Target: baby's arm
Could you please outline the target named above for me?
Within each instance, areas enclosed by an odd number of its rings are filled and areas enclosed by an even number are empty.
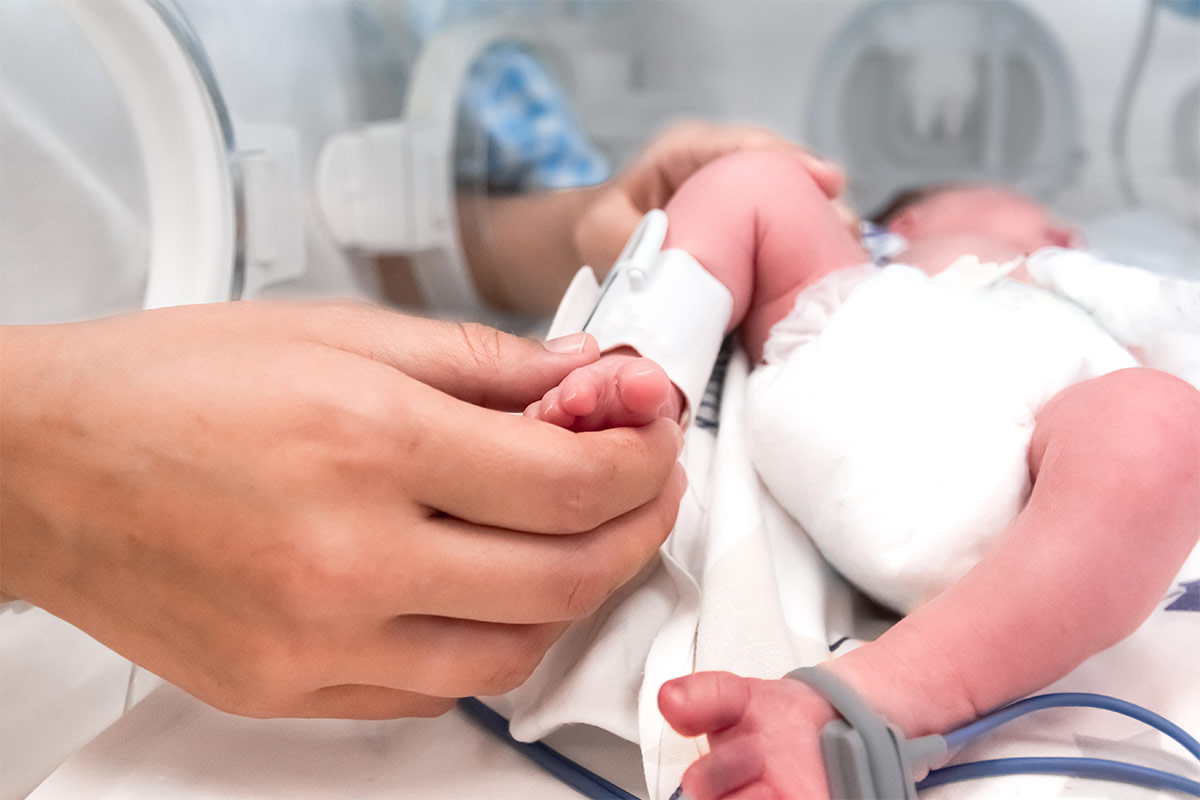
[[[805,160],[788,153],[746,150],[716,159],[692,175],[667,202],[668,228],[664,247],[684,249],[726,286],[734,300],[728,331],[740,328],[741,339],[751,359],[758,361],[771,326],[789,312],[798,292],[832,270],[866,263],[869,255],[847,228],[843,216],[812,177]],[[645,359],[631,364],[626,356],[616,362],[606,357],[569,377],[563,384],[526,410],[527,415],[579,430],[590,430],[615,424],[642,424],[660,413],[678,417],[683,401],[677,392],[654,413],[629,408],[615,388],[617,375],[654,372]],[[659,381],[659,376],[645,376],[641,382]]]

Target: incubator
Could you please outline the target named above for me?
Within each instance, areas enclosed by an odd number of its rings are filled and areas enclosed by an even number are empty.
[[[552,138],[542,144],[574,149],[574,171],[529,170],[499,187],[491,181],[488,130],[464,98],[470,70],[501,47],[555,65],[562,47],[539,32],[545,13],[521,22],[499,18],[484,5],[483,17],[456,21],[451,3],[436,37],[423,41],[437,14],[421,3],[371,2],[233,4],[139,0],[97,3],[21,0],[6,7],[5,131],[12,164],[6,164],[5,235],[10,263],[46,262],[71,274],[33,282],[28,271],[6,269],[5,321],[45,321],[136,308],[274,295],[337,295],[377,299],[385,292],[374,263],[381,255],[407,255],[417,293],[400,300],[476,317],[489,316],[470,278],[459,233],[456,194],[486,205],[490,191],[587,184],[607,177],[607,161],[583,138],[564,144]],[[72,289],[95,273],[97,285],[120,283],[120,297]],[[64,83],[56,64],[72,63],[79,77]],[[100,249],[102,263],[83,264],[76,253]],[[570,35],[571,18],[559,9],[560,29]],[[52,247],[64,235],[72,246]]]
[[[663,125],[686,116],[766,125],[847,166],[850,202],[867,213],[899,189],[943,179],[1012,182],[1081,224],[1090,244],[1115,261],[1131,255],[1159,272],[1200,279],[1200,4],[1186,0],[1111,0],[1103,9],[1057,0],[869,0],[842,2],[587,0],[517,4],[376,1],[222,2],[215,0],[6,0],[0,6],[0,322],[56,322],[135,308],[258,297],[349,296],[390,303],[379,257],[403,255],[421,301],[442,311],[492,321],[503,319],[481,302],[464,255],[459,202],[489,202],[488,145],[460,99],[473,65],[498,44],[532,53],[562,81],[597,149],[589,183],[620,167]],[[36,610],[0,617],[0,676],[4,684],[2,798],[135,797],[575,797],[576,792],[482,732],[461,710],[435,721],[360,722],[239,719],[217,712],[143,673],[80,633]],[[887,621],[800,544],[781,544],[789,529],[779,509],[754,505],[755,478],[738,467],[740,445],[695,424],[685,456],[692,485],[679,525],[693,527],[639,585],[613,599],[600,617],[568,635],[526,686],[506,698],[490,698],[520,740],[546,740],[623,792],[666,800],[696,747],[655,727],[646,685],[707,664],[772,676],[821,659],[841,636],[865,636]],[[1059,688],[1104,690],[1157,709],[1193,733],[1200,727],[1200,680],[1184,653],[1199,646],[1192,598],[1200,559],[1194,552],[1171,599],[1131,639],[1090,661]],[[1074,716],[1013,722],[1011,736],[968,747],[969,755],[1027,755],[1030,742],[1064,744],[1075,752],[1139,760],[1197,779],[1194,766],[1124,719],[1079,727]],[[1094,790],[1106,797],[1149,797],[1148,791],[1059,779],[1018,777],[922,790],[928,798],[1033,796]],[[702,376],[688,382],[691,405],[728,431],[746,403],[737,389],[709,404]],[[710,610],[753,598],[745,619],[715,619]],[[749,366],[726,351],[720,359],[727,380],[744,379]],[[645,279],[617,269],[622,290],[636,294]],[[761,647],[753,656],[729,642],[735,633]],[[715,590],[703,597],[690,573],[698,568]],[[632,652],[639,663],[630,675],[611,667]],[[697,631],[724,645],[696,653]],[[585,286],[588,308],[604,287]],[[13,703],[17,688],[40,702]]]

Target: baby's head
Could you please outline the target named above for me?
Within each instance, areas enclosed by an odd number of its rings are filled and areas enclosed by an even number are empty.
[[[1067,247],[1077,244],[1078,234],[1072,227],[1061,222],[1039,203],[1015,190],[997,185],[978,183],[952,183],[934,185],[898,195],[873,221],[905,237],[910,243],[951,237],[990,240],[1011,248],[1021,254],[1028,254],[1047,246]]]

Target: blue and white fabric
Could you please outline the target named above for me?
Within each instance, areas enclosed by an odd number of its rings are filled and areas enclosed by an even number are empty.
[[[539,188],[554,189],[596,184],[606,179],[610,173],[608,161],[583,131],[561,85],[534,54],[515,44],[500,44],[491,48],[473,65],[461,100],[461,118],[465,127],[461,135],[484,134],[487,158],[481,160],[461,159],[457,169],[459,181],[485,181],[492,191],[516,191]]]

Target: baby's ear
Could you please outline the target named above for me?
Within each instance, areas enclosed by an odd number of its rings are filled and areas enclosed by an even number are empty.
[[[893,233],[898,234],[906,238],[910,238],[916,224],[916,210],[911,206],[901,210],[890,219],[887,224],[887,230]]]
[[[1080,249],[1084,247],[1085,241],[1082,231],[1072,226],[1056,225],[1047,230],[1047,238],[1055,247],[1072,248]]]

